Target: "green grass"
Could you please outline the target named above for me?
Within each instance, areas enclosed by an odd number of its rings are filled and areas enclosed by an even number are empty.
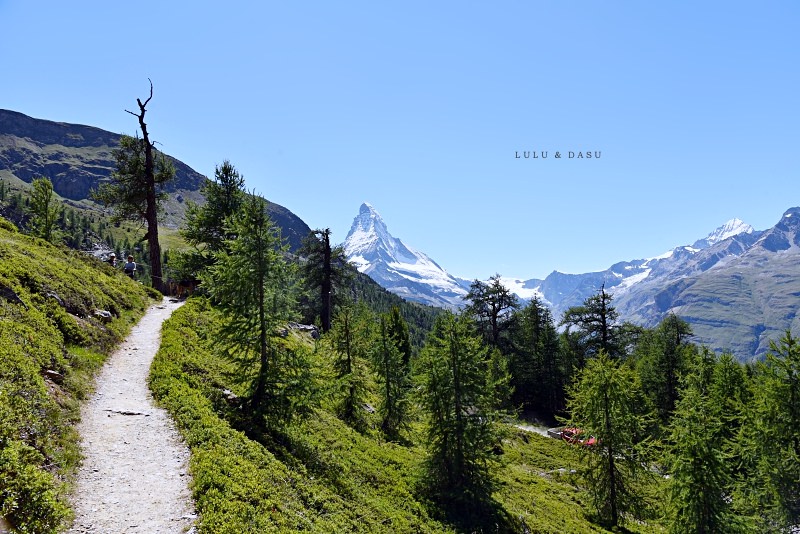
[[[419,424],[403,445],[386,442],[375,429],[379,421],[371,421],[371,429],[362,434],[350,428],[321,406],[309,416],[278,430],[267,430],[248,423],[239,410],[222,395],[225,388],[241,396],[243,387],[234,381],[232,364],[216,355],[209,342],[217,313],[203,299],[192,299],[164,325],[161,348],[152,366],[150,384],[155,397],[172,414],[191,451],[192,488],[200,515],[199,532],[392,532],[606,532],[591,522],[588,496],[576,471],[579,461],[572,445],[513,428],[504,442],[499,487],[494,496],[493,513],[480,525],[464,525],[429,502],[420,486],[420,469],[425,456]],[[626,526],[632,532],[660,532],[659,525],[632,522]],[[290,337],[289,343],[312,343],[299,337]],[[324,350],[318,350],[318,365],[323,365]]]
[[[53,533],[71,516],[66,501],[70,480],[80,460],[77,435],[73,427],[79,416],[80,400],[86,397],[91,389],[92,376],[110,351],[142,314],[149,300],[143,287],[93,258],[17,233],[3,220],[0,225],[0,296],[0,336],[0,511],[20,532]],[[113,320],[105,323],[93,315],[97,309],[111,311]]]

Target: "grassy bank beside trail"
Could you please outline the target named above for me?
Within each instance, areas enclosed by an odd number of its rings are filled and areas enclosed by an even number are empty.
[[[72,517],[66,499],[70,488],[69,483],[80,460],[77,434],[73,427],[79,418],[80,402],[91,392],[93,375],[111,351],[143,313],[151,298],[142,286],[88,255],[52,245],[44,241],[18,233],[12,224],[0,218],[0,513],[20,532],[43,533],[56,532]]]
[[[425,452],[420,429],[410,435],[405,446],[384,441],[377,431],[357,432],[336,418],[324,403],[308,417],[279,430],[260,430],[245,422],[235,400],[245,394],[232,364],[214,353],[210,338],[218,314],[203,299],[192,299],[167,321],[162,332],[162,345],[151,369],[151,389],[159,403],[171,413],[191,451],[192,489],[200,517],[198,529],[201,533],[336,532],[453,532],[466,530],[426,500],[417,483]],[[588,520],[589,498],[574,470],[578,461],[570,444],[512,428],[503,444],[500,487],[494,496],[498,510],[490,523],[468,530],[478,532],[606,532]],[[627,526],[634,532],[659,532],[657,527],[637,523]],[[286,342],[312,346],[312,340],[290,333]],[[325,366],[326,353],[320,345],[316,365]]]

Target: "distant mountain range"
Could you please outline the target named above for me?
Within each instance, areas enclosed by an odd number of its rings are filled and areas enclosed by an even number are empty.
[[[742,361],[761,356],[769,349],[769,340],[776,340],[786,328],[800,329],[800,208],[791,208],[772,229],[759,232],[737,218],[729,221],[693,244],[677,247],[657,257],[616,263],[604,271],[576,274],[566,274],[555,271],[543,280],[504,278],[504,284],[525,300],[537,297],[550,307],[558,320],[566,309],[579,304],[603,287],[614,296],[614,304],[622,319],[648,327],[656,325],[669,313],[674,313],[691,323],[696,341],[717,351],[730,350]],[[344,244],[345,250],[357,267],[387,289],[405,298],[442,307],[459,308],[471,282],[450,275],[430,257],[391,235],[377,211],[368,204],[362,204]]]
[[[18,112],[0,109],[0,177],[29,183],[39,177],[48,177],[53,184],[55,192],[63,198],[78,201],[88,199],[90,191],[100,183],[109,179],[116,166],[112,151],[119,145],[120,135],[94,127],[36,119]],[[179,160],[167,156],[176,168],[176,179],[168,184],[166,189],[169,194],[159,223],[168,228],[177,228],[183,220],[187,201],[204,202],[204,198],[200,192],[207,178]],[[297,249],[310,230],[306,223],[289,210],[277,204],[269,203],[268,209],[272,218],[280,228],[293,251]]]

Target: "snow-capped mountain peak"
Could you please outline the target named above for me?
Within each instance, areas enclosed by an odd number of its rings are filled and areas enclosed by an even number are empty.
[[[691,247],[701,249],[709,247],[717,243],[729,238],[743,233],[750,234],[754,231],[753,227],[737,218],[730,220],[710,233],[704,238],[696,241]]]
[[[425,260],[431,261],[426,256],[409,248],[399,239],[395,238],[390,234],[386,225],[379,213],[370,204],[365,202],[361,206],[358,215],[354,219],[344,244],[345,250],[353,263],[364,273],[365,264],[370,262],[369,258],[375,258],[379,257],[387,261],[415,264]]]
[[[458,279],[450,275],[428,256],[408,246],[401,240],[392,236],[380,215],[374,207],[365,202],[361,206],[343,245],[350,261],[356,265],[358,270],[368,275],[385,288],[405,298],[441,307],[456,308],[463,305],[463,297],[467,292],[469,282]]]

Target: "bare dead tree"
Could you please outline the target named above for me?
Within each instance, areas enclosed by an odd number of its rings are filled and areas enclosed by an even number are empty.
[[[156,185],[166,180],[156,174],[154,153],[155,145],[150,140],[149,135],[145,121],[146,107],[153,97],[153,82],[148,78],[150,85],[149,97],[143,102],[137,97],[139,114],[126,109],[125,111],[137,117],[142,134],[142,142],[145,155],[144,180],[146,189],[145,202],[145,218],[147,226],[147,231],[145,238],[148,242],[149,249],[152,281],[153,287],[162,292],[166,290],[162,273],[161,252],[158,234],[158,194]]]

